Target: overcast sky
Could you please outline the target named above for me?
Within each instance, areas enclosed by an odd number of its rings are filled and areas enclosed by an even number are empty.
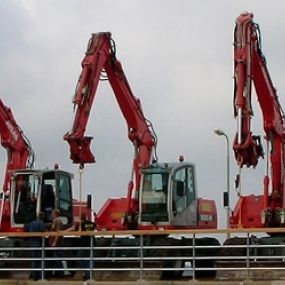
[[[233,93],[233,31],[235,19],[243,10],[255,13],[255,21],[260,24],[262,35],[262,46],[274,84],[279,92],[281,104],[285,104],[282,92],[285,88],[284,76],[285,48],[284,34],[285,30],[284,1],[247,1],[213,0],[157,1],[115,0],[111,1],[33,0],[0,0],[0,95],[5,104],[11,107],[18,123],[31,141],[36,154],[36,168],[52,167],[57,161],[63,169],[75,173],[75,193],[78,197],[78,166],[71,163],[67,143],[61,138],[71,128],[74,116],[71,100],[81,68],[81,63],[91,32],[111,31],[117,46],[117,57],[122,63],[134,95],[140,97],[146,117],[152,121],[158,137],[158,153],[160,162],[176,161],[182,153],[188,161],[196,163],[198,194],[202,197],[215,199],[220,211],[220,227],[224,227],[224,211],[222,205],[222,194],[226,186],[226,144],[224,138],[213,134],[213,128],[221,128],[233,139],[236,125],[233,115],[232,101]],[[126,195],[131,169],[133,148],[127,137],[126,124],[120,112],[108,82],[102,82],[95,101],[86,134],[94,136],[92,146],[98,163],[85,166],[84,177],[84,193],[93,193],[95,210],[99,208],[108,197],[122,197]],[[261,193],[264,166],[262,162],[255,171],[244,170],[243,193]],[[260,111],[255,104],[254,130],[262,134]],[[236,201],[233,184],[236,167],[231,153],[231,176],[232,204]],[[3,174],[7,153],[1,148],[0,159]]]

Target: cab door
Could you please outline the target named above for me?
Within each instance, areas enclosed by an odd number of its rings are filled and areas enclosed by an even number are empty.
[[[172,207],[171,216],[171,224],[176,226],[189,227],[197,225],[197,200],[196,193],[195,180],[194,165],[183,165],[173,170],[171,177],[171,191],[172,195],[171,200],[171,209]]]
[[[73,212],[72,211],[72,195],[71,178],[69,174],[68,173],[64,173],[58,172],[57,175],[57,207],[60,211],[62,217],[66,217],[67,219],[66,223],[68,224],[72,223]]]

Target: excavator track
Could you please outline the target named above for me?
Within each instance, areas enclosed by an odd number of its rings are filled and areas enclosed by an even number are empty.
[[[153,280],[153,281],[161,279],[161,273],[159,269],[163,266],[163,263],[159,261],[144,262],[144,269],[141,273],[139,269],[141,263],[133,261],[134,262],[126,261],[121,262],[115,261],[117,262],[96,262],[95,266],[96,270],[93,275],[95,280],[102,281],[112,281],[123,280],[134,281],[140,279],[140,275],[144,280]],[[158,270],[147,270],[147,268],[158,268]],[[110,268],[113,270],[104,270],[104,268]],[[123,270],[125,271],[115,269],[121,269],[123,268],[127,270]]]
[[[228,247],[221,250],[221,256],[229,258],[229,260],[221,260],[217,261],[217,269],[216,280],[241,280],[249,278],[253,280],[264,280],[285,279],[285,272],[284,249],[279,247],[272,247],[270,246],[285,244],[285,237],[281,235],[279,236],[271,236],[258,238],[254,236],[249,238],[248,242],[251,247],[248,253],[245,246],[247,243],[247,238],[234,237],[228,239],[223,243]],[[267,257],[272,255],[272,260],[262,260],[262,256]],[[231,257],[235,257],[235,260],[232,260]],[[241,257],[239,261],[239,256]],[[240,245],[240,247],[236,246]]]
[[[248,279],[253,280],[284,280],[285,276],[285,261],[250,261],[249,266],[250,264],[250,270],[247,269],[247,263],[243,261],[218,261],[217,264],[217,269],[216,280],[224,281],[231,280],[244,280]],[[219,268],[224,268],[222,269],[228,268],[225,270],[219,270]]]
[[[135,238],[104,238],[96,239],[95,243],[97,248],[105,248],[102,250],[96,250],[94,256],[99,261],[95,261],[95,268],[100,270],[95,272],[96,279],[101,280],[117,280],[121,278],[125,280],[136,279],[142,274],[146,280],[171,280],[181,278],[185,267],[185,258],[189,257],[190,262],[193,256],[192,246],[194,241],[190,238],[176,238],[163,236],[146,238],[143,245],[149,248],[143,250],[143,256],[153,260],[140,260],[140,254],[139,250],[130,250],[129,247],[134,246],[139,246],[139,239]],[[195,250],[195,256],[212,256],[214,259],[206,260],[200,260],[196,262],[196,267],[215,268],[219,253],[217,249],[202,248],[202,246],[215,246],[219,245],[218,239],[205,237],[207,238],[199,238],[195,239],[195,245],[200,247]],[[212,270],[208,272],[207,271],[195,272],[198,276],[200,272],[204,276],[214,276],[216,272]],[[136,260],[130,261],[119,261],[115,258],[123,258],[136,258]],[[144,269],[142,273],[139,270],[141,261]],[[122,271],[117,271],[118,268],[125,268],[128,270]],[[175,247],[184,247],[188,249],[180,250]],[[159,270],[164,268],[174,268],[171,270]],[[147,270],[147,268],[157,268],[157,270]],[[108,257],[108,261],[100,260]],[[127,250],[122,250],[125,246]],[[114,261],[109,260],[114,257]],[[179,259],[180,256],[184,258]],[[103,268],[109,268],[109,270]]]

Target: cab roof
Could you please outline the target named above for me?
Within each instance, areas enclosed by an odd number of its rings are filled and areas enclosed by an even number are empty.
[[[154,172],[163,173],[170,173],[173,169],[178,168],[184,166],[190,166],[194,167],[194,165],[193,163],[183,162],[171,162],[169,163],[153,163],[150,165],[146,167],[141,168],[141,172],[144,173],[156,173]]]

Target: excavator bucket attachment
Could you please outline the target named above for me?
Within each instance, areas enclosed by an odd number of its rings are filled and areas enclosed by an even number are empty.
[[[249,167],[253,166],[255,168],[258,163],[258,161],[260,157],[264,158],[264,153],[263,148],[261,142],[260,136],[253,135],[249,132],[245,140],[242,144],[237,143],[237,135],[235,139],[233,147],[235,157],[237,162],[241,167],[245,165]]]
[[[95,158],[91,151],[90,146],[91,141],[93,137],[86,136],[78,139],[77,138],[73,138],[65,137],[65,140],[69,143],[70,147],[70,157],[73,162],[73,163],[78,164],[93,163],[95,162]]]

